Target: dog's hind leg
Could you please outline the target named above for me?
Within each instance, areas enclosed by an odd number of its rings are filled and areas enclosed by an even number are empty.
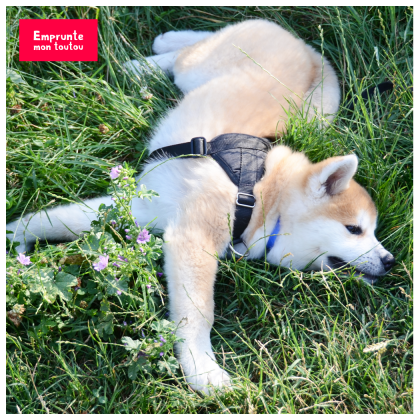
[[[152,48],[155,53],[159,55],[169,52],[176,51],[180,49],[194,44],[212,35],[214,33],[206,31],[201,31],[185,30],[183,31],[170,31],[160,35],[155,38]]]
[[[145,59],[149,65],[149,67],[158,67],[164,72],[168,75],[172,75],[175,62],[178,56],[179,51],[174,51],[166,53],[149,57],[145,57]],[[151,70],[147,69],[147,64],[143,62],[143,63],[137,60],[132,60],[124,63],[124,67],[130,70],[134,73],[141,75]]]
[[[212,35],[212,32],[185,30],[187,31],[173,31],[167,32],[156,37],[152,48],[156,55],[147,57],[144,59],[153,67],[159,67],[164,72],[169,75],[172,75],[175,62],[181,49],[194,44]],[[137,60],[132,60],[124,64],[124,68],[129,68],[134,72],[140,74],[147,70],[142,63]]]
[[[84,231],[90,231],[90,222],[96,218],[97,211],[101,203],[108,205],[112,204],[111,197],[100,197],[88,200],[81,204],[74,204],[42,210],[36,213],[28,214],[17,220],[6,225],[6,229],[14,233],[6,235],[10,239],[21,243],[17,248],[18,252],[22,252],[31,249],[37,238],[49,241],[70,241],[75,239]]]

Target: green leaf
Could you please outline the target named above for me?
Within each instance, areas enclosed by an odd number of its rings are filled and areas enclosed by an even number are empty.
[[[162,360],[157,363],[158,368],[161,372],[168,371],[168,373],[173,373],[174,375],[175,371],[179,368],[179,365],[175,357],[172,356],[167,359],[169,360]]]
[[[138,372],[140,368],[137,364],[138,363],[134,363],[130,365],[128,369],[128,375],[129,379],[134,380],[136,379],[137,375]]]
[[[106,313],[110,311],[110,305],[108,301],[105,300],[101,302],[100,311],[101,309],[101,311]]]
[[[164,319],[165,320],[162,320],[154,321],[151,326],[153,330],[157,331],[159,333],[166,332],[170,332],[174,330],[175,329],[175,325],[174,322],[169,321]]]
[[[129,366],[128,371],[128,376],[131,380],[135,380],[137,376],[139,370],[141,369],[147,372],[151,372],[150,365],[150,364],[145,357],[139,357],[136,361]]]
[[[11,208],[15,203],[15,202],[14,198],[8,195],[6,195],[6,208],[7,210]],[[12,233],[14,232],[9,232]]]
[[[87,253],[90,254],[97,254],[98,250],[99,249],[101,240],[102,232],[99,232],[95,234],[90,234],[86,239],[84,244],[82,245],[81,249]]]
[[[138,352],[140,350],[142,342],[141,344],[140,340],[134,340],[131,338],[127,336],[126,336],[121,339],[122,343],[126,346],[125,348],[129,351],[134,351]]]
[[[44,145],[43,141],[39,140],[33,140],[32,143],[32,145],[34,145],[38,147],[43,148],[44,146]]]
[[[144,184],[141,184],[139,188],[138,196],[143,199],[146,198],[150,201],[152,201],[152,197],[159,197],[159,194],[156,192],[152,190],[148,190]]]
[[[114,329],[113,323],[114,317],[112,313],[109,313],[103,317],[101,317],[100,322],[97,328],[99,336],[103,338],[104,334],[110,335],[113,333]]]
[[[106,396],[102,396],[98,398],[98,402],[101,404],[105,404],[107,402],[107,398]]]
[[[107,288],[107,293],[110,295],[116,294],[118,290],[127,292],[128,288],[128,283],[127,278],[123,277],[118,280],[111,275],[108,274],[105,279],[108,285]]]
[[[69,290],[71,286],[77,286],[78,282],[77,278],[70,274],[63,272],[57,273],[56,279],[54,283],[49,283],[47,288],[49,295],[54,296],[55,301],[56,295],[60,296],[63,300],[67,301],[71,299],[72,295]]]
[[[78,265],[67,265],[63,267],[63,271],[69,274],[73,275],[77,277],[79,274],[80,270],[80,266]]]
[[[162,251],[160,249],[156,249],[148,252],[148,257],[154,261],[161,257]]]
[[[22,83],[23,84],[27,84],[20,75],[19,73],[12,69],[8,68],[6,70],[6,79],[10,79],[13,83],[18,84]]]
[[[86,288],[87,292],[92,295],[96,295],[98,291],[98,289],[96,287],[96,283],[94,281],[90,280],[89,279]]]
[[[25,277],[27,280],[27,285],[32,293],[41,293],[43,297],[47,302],[54,303],[58,295],[62,300],[66,301],[71,300],[72,294],[69,290],[71,286],[76,286],[78,282],[77,278],[70,274],[62,272],[58,273],[54,280],[54,273],[52,269],[42,269],[34,275],[32,273]]]

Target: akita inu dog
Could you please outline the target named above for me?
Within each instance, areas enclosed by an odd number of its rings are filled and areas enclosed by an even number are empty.
[[[152,49],[158,54],[146,59],[174,77],[175,82],[186,95],[179,105],[168,113],[154,133],[148,147],[150,152],[163,147],[187,141],[201,135],[209,141],[222,133],[242,133],[262,137],[271,137],[284,130],[287,113],[301,109],[308,119],[330,120],[338,108],[340,99],[338,80],[331,65],[319,53],[274,23],[261,20],[252,20],[227,27],[215,33],[186,31],[165,33],[156,38]],[[276,146],[266,155],[264,176],[253,188],[255,204],[250,221],[242,235],[244,242],[251,245],[246,259],[260,258],[265,254],[267,238],[278,224],[278,233],[267,255],[269,263],[300,269],[321,270],[347,265],[353,267],[372,283],[392,267],[395,258],[375,239],[377,211],[367,191],[352,179],[357,169],[358,159],[353,155],[333,157],[314,165],[301,153],[297,153],[284,146]],[[211,388],[230,384],[229,375],[216,364],[210,340],[214,314],[213,290],[217,269],[216,255],[223,257],[230,241],[233,218],[238,191],[222,167],[214,159],[172,159],[152,170],[165,157],[146,163],[142,182],[161,195],[150,203],[139,199],[134,201],[132,211],[135,218],[144,225],[156,217],[156,227],[164,231],[164,255],[170,302],[170,317],[179,326],[177,334],[185,340],[176,350],[188,381],[194,389],[209,393]],[[33,242],[36,237],[52,240],[74,240],[75,234],[88,230],[100,203],[111,204],[109,196],[86,201],[86,207],[79,205],[61,206],[48,211],[48,218],[43,214],[29,215],[7,227],[15,232],[14,238],[23,244]],[[141,72],[141,63],[134,61],[126,66]]]

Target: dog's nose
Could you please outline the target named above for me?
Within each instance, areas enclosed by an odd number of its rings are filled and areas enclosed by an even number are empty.
[[[388,253],[388,254],[381,258],[381,260],[386,271],[389,271],[395,263],[395,259],[392,254]]]

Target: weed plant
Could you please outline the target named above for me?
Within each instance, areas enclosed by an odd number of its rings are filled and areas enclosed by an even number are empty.
[[[6,261],[7,352],[6,405],[7,413],[411,413],[413,404],[412,231],[413,173],[413,8],[407,7],[78,7],[7,7],[7,69],[6,96],[7,112],[6,187],[7,221],[11,221],[28,212],[46,211],[50,206],[71,203],[110,192],[115,199],[114,207],[102,207],[89,233],[75,242],[63,244],[37,243],[33,252],[19,256],[8,241]],[[277,142],[305,152],[314,162],[336,155],[354,153],[360,158],[356,180],[366,187],[378,206],[377,237],[398,260],[392,272],[372,287],[355,275],[341,272],[305,272],[271,266],[266,261],[221,260],[215,292],[216,311],[212,340],[218,362],[233,376],[234,389],[205,396],[190,390],[173,355],[175,325],[168,320],[166,282],[162,274],[161,237],[133,220],[128,204],[135,194],[134,172],[140,172],[146,153],[147,138],[161,117],[183,97],[171,80],[158,70],[146,70],[141,77],[123,71],[122,63],[152,54],[151,45],[155,36],[170,30],[216,30],[228,24],[261,17],[278,23],[323,53],[335,67],[341,83],[342,105],[333,124],[322,130],[298,114],[288,120],[286,133],[278,133]],[[99,18],[99,58],[97,62],[19,62],[18,19],[30,19]],[[360,93],[385,80],[393,81],[394,90],[380,95],[377,90],[365,101]],[[154,199],[146,184],[140,191],[141,198]]]

